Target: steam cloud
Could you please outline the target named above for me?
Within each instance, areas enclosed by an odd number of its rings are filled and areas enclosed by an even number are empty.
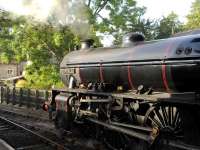
[[[84,37],[88,36],[90,28],[90,26],[88,22],[87,8],[86,8],[83,0],[0,0],[0,9],[2,9],[13,13],[19,15],[27,16],[31,21],[34,20],[38,22],[49,23],[49,22],[55,25],[61,25],[65,26],[65,25],[69,26],[72,30],[74,32]]]

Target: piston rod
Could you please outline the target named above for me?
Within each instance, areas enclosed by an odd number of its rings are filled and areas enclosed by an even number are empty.
[[[127,135],[143,140],[148,142],[149,143],[153,143],[155,139],[157,137],[157,133],[156,135],[153,130],[151,130],[153,131],[149,133],[149,136],[148,134],[144,134],[139,132],[128,129],[114,125],[106,123],[103,122],[95,119],[89,118],[87,118],[87,120],[94,123],[105,127],[111,130],[126,134]]]
[[[132,125],[130,125],[122,123],[115,122],[111,122],[112,125],[119,126],[127,128],[129,128],[142,131],[149,132],[149,133],[153,132],[153,129],[148,127],[144,127]]]

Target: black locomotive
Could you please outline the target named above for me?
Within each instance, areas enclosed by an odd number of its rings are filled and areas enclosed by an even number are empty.
[[[200,149],[200,120],[199,122],[200,113],[200,34],[188,35],[153,41],[144,41],[144,35],[137,33],[130,33],[123,37],[123,44],[121,47],[103,48],[93,48],[93,40],[88,40],[84,41],[80,50],[74,51],[65,56],[60,66],[61,78],[67,87],[64,89],[54,89],[52,92],[52,98],[48,106],[50,114],[56,112],[55,121],[56,128],[63,128],[70,130],[75,122],[81,122],[95,127],[94,136],[100,138],[112,149],[193,149]]]

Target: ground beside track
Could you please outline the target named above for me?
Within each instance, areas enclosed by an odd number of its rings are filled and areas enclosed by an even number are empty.
[[[55,129],[53,122],[49,121],[48,117],[48,113],[45,112],[41,110],[36,110],[33,108],[20,107],[11,105],[4,104],[0,104],[0,112],[1,116],[8,118],[13,121],[20,124],[37,131],[39,133],[61,143],[66,144],[69,149],[77,150],[81,149],[82,150],[97,150],[102,149],[100,150],[107,149],[104,147],[98,142],[92,139],[88,139],[81,136],[81,131],[75,132],[75,134],[69,133],[65,133],[65,137],[60,137],[59,131]]]

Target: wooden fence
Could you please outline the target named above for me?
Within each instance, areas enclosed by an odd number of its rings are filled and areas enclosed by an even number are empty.
[[[37,109],[41,108],[41,107],[45,100],[46,102],[51,96],[51,92],[46,90],[27,89],[23,88],[7,87],[6,87],[2,86],[0,88],[0,103],[4,103],[16,105],[29,107],[33,107]]]

